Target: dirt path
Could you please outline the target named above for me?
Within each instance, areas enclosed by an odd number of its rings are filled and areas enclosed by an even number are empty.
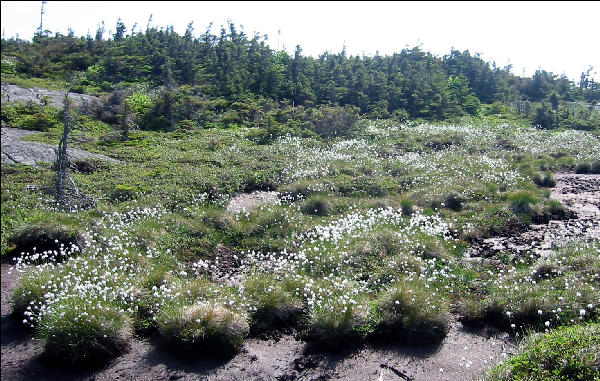
[[[51,162],[55,161],[56,157],[55,147],[47,144],[21,141],[23,137],[39,132],[6,127],[1,129],[1,163],[17,163],[34,165],[38,162]],[[92,158],[117,163],[120,161],[104,155],[92,153],[87,151],[77,149],[69,148],[67,152],[71,159],[79,159]]]
[[[382,347],[366,345],[349,353],[333,355],[316,352],[290,334],[265,339],[251,338],[247,340],[241,353],[226,363],[204,360],[192,364],[181,361],[148,340],[135,339],[131,350],[102,369],[90,373],[52,370],[45,367],[37,359],[41,351],[41,344],[27,335],[9,315],[11,310],[8,299],[17,281],[16,273],[9,274],[9,265],[2,264],[2,378],[9,380],[226,380],[397,380],[467,380],[512,354],[515,348],[514,343],[506,333],[490,331],[475,333],[466,330],[455,320],[447,337],[439,347],[390,346]],[[598,221],[600,217],[600,176],[561,174],[555,176],[558,185],[552,191],[552,197],[560,200],[569,208],[577,213],[579,218],[565,221],[552,221],[544,227],[535,227],[530,231],[516,237],[505,237],[504,245],[523,244],[524,240],[536,237],[536,242],[531,244],[534,249],[547,250],[547,245],[565,237],[581,236],[598,237]],[[249,208],[248,200],[261,200],[255,196],[246,196],[242,204]]]

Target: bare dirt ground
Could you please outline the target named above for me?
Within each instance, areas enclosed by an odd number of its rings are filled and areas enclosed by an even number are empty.
[[[249,338],[240,353],[228,361],[203,360],[192,363],[183,362],[148,339],[134,339],[130,351],[101,369],[87,372],[63,371],[49,368],[38,360],[43,346],[23,330],[16,320],[10,316],[9,297],[18,280],[16,273],[10,273],[9,264],[2,264],[2,366],[2,379],[11,380],[282,380],[470,380],[514,352],[515,344],[506,333],[487,330],[472,333],[455,320],[447,337],[438,347],[419,347],[408,345],[391,345],[381,346],[369,344],[344,353],[333,354],[320,352],[298,339],[291,333]],[[543,227],[534,228],[535,235],[521,234],[516,237],[498,237],[508,248],[511,239],[520,245],[527,239],[535,239],[532,249],[547,250],[545,245],[564,239],[564,235],[597,237],[600,217],[600,175],[589,175],[555,174],[557,185],[552,191],[552,196],[560,200],[577,214],[577,218],[564,221],[551,221]],[[245,199],[245,208],[254,205],[249,199],[261,200],[259,196]]]
[[[573,213],[573,218],[561,220],[551,220],[545,224],[534,224],[527,230],[519,234],[508,236],[488,238],[472,246],[469,253],[470,257],[490,256],[502,252],[508,252],[514,255],[522,255],[526,253],[534,253],[539,256],[546,256],[554,243],[563,243],[575,237],[582,237],[590,239],[600,239],[600,182],[600,174],[577,174],[559,173],[554,175],[556,186],[551,189],[551,198],[556,199],[566,206],[567,210]]]
[[[229,203],[227,207],[227,211],[232,213],[236,213],[249,210],[253,207],[259,204],[264,203],[273,203],[277,202],[278,198],[278,192],[270,191],[256,191],[251,193],[242,193],[232,198]]]

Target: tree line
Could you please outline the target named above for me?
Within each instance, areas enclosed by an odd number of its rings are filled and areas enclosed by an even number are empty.
[[[482,104],[502,103],[508,106],[531,102],[535,106],[526,115],[552,127],[559,118],[556,103],[575,102],[594,103],[600,101],[600,87],[590,75],[591,69],[581,75],[579,83],[540,69],[529,79],[510,74],[510,67],[500,68],[483,60],[478,54],[452,49],[448,55],[437,57],[416,47],[404,49],[391,55],[359,56],[347,55],[345,49],[338,53],[325,52],[316,58],[303,55],[301,47],[297,46],[293,54],[271,49],[266,43],[266,36],[248,36],[231,23],[213,35],[210,27],[198,37],[194,37],[194,29],[191,22],[183,35],[177,34],[172,27],[159,28],[148,25],[145,31],[138,30],[128,33],[127,27],[119,20],[111,37],[105,38],[104,25],[100,26],[94,36],[76,37],[71,30],[67,35],[39,33],[30,41],[14,38],[2,39],[2,72],[31,77],[57,78],[70,82],[70,91],[92,93],[108,93],[127,87],[159,91],[163,112],[171,112],[170,104],[187,97],[181,120],[194,120],[193,114],[210,102],[210,107],[220,107],[219,102],[232,106],[235,102],[258,101],[262,100],[306,108],[316,106],[345,107],[372,118],[421,118],[431,120],[441,120],[464,115],[479,115]],[[177,122],[172,115],[164,114],[170,127]]]

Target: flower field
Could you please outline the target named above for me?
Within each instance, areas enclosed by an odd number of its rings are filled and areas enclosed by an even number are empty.
[[[600,160],[600,140],[591,133],[580,131],[546,131],[524,126],[469,120],[461,124],[426,124],[365,121],[361,132],[349,138],[322,139],[287,135],[267,144],[257,144],[251,128],[165,132],[134,132],[129,141],[110,140],[102,127],[76,146],[122,160],[122,164],[90,162],[91,171],[71,173],[80,190],[98,201],[93,209],[57,210],[47,189],[54,176],[49,163],[31,169],[22,165],[2,165],[2,256],[21,277],[12,297],[13,314],[30,333],[44,341],[44,356],[69,368],[101,364],[125,352],[135,337],[157,337],[157,343],[193,359],[205,356],[229,358],[239,352],[248,336],[290,328],[303,340],[331,350],[376,340],[414,345],[442,343],[456,319],[467,326],[491,325],[517,336],[571,326],[596,327],[600,313],[600,247],[598,239],[554,239],[551,255],[506,252],[492,257],[465,255],[472,244],[485,237],[512,233],[511,229],[524,229],[541,216],[559,219],[547,188],[534,181],[546,172],[573,172],[579,164],[596,165]],[[278,202],[261,204],[232,214],[225,208],[236,194],[256,190],[278,192]],[[53,129],[30,138],[56,144],[61,131]]]

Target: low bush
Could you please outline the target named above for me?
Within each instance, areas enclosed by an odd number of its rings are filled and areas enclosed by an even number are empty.
[[[598,357],[600,350],[600,325],[596,323],[587,325],[568,327],[561,327],[543,334],[531,334],[521,345],[518,354],[486,373],[484,380],[522,380],[543,381],[600,380],[600,361]]]

